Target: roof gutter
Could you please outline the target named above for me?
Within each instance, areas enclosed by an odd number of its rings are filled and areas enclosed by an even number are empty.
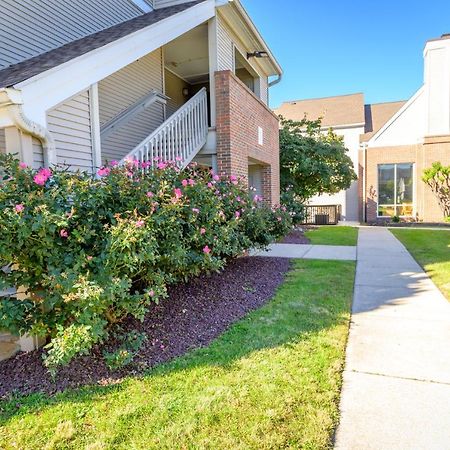
[[[25,133],[37,138],[42,144],[44,156],[44,162],[47,168],[57,163],[56,154],[56,147],[52,136],[47,128],[33,121],[26,116],[23,110],[23,102],[21,93],[19,90],[11,88],[0,89],[0,108],[7,116],[11,125],[16,127]]]

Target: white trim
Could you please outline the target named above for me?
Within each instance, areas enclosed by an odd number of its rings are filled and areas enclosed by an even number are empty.
[[[102,165],[101,148],[100,122],[99,113],[99,105],[98,82],[90,86],[89,93],[90,119],[91,125],[92,154],[93,168],[93,173],[96,173],[96,169]]]
[[[216,127],[216,93],[215,74],[218,69],[218,59],[217,48],[218,44],[217,29],[217,19],[215,16],[209,20],[208,25],[208,42],[209,64],[209,71],[210,105],[210,121],[211,127]]]
[[[215,15],[215,0],[207,0],[190,8],[122,38],[42,73],[16,85],[21,90],[26,114],[33,120],[41,124],[45,124],[45,111],[68,98],[81,91],[88,89],[90,85],[94,84],[149,53],[159,48],[209,19]]]

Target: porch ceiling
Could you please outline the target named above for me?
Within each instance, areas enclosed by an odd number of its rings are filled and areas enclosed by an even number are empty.
[[[209,76],[208,38],[208,27],[206,23],[193,29],[176,39],[167,44],[164,48],[165,60],[165,64],[168,69],[187,82],[192,84],[207,81]]]

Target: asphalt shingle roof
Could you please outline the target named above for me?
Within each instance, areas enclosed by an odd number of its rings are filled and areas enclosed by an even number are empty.
[[[274,112],[278,115],[281,115],[287,119],[297,121],[301,121],[306,115],[309,120],[315,120],[322,117],[322,126],[327,127],[334,127],[342,125],[362,124],[365,122],[364,111],[364,95],[361,93],[338,96],[313,99],[300,100],[285,102]]]
[[[0,71],[0,88],[12,86],[69,61],[75,58],[113,42],[142,29],[155,24],[165,19],[204,1],[205,0],[197,0],[191,2],[165,8],[155,10],[114,26],[69,43],[55,49],[16,64],[10,66]]]

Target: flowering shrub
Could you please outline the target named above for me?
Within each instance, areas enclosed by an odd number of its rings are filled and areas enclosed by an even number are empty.
[[[121,168],[115,162],[99,170],[97,179],[83,173],[72,173],[59,168],[34,171],[19,163],[9,155],[0,156],[0,172],[3,178],[0,194],[0,267],[7,266],[6,270],[0,271],[0,289],[19,285],[17,297],[3,297],[0,301],[0,320],[3,327],[16,334],[28,333],[50,337],[45,358],[46,365],[53,370],[59,365],[68,363],[74,356],[87,353],[96,344],[107,338],[111,326],[120,322],[128,315],[143,319],[149,304],[165,297],[167,285],[207,272],[220,270],[227,260],[237,256],[250,247],[263,247],[288,232],[291,225],[289,215],[281,208],[271,208],[255,203],[240,180],[234,177],[220,177],[193,165],[181,172],[174,163],[156,161],[153,169],[132,160]]]

